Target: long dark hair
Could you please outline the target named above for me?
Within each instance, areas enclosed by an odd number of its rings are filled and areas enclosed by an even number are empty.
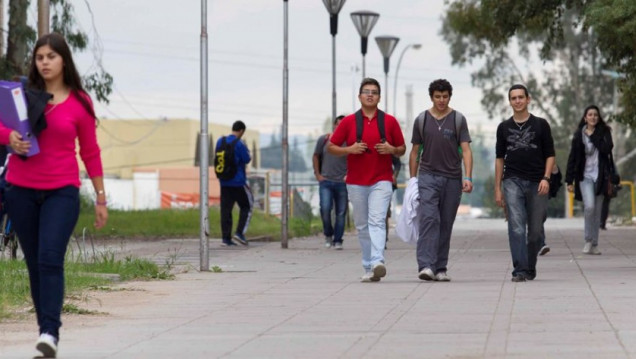
[[[94,118],[96,118],[93,107],[89,101],[90,97],[83,87],[81,79],[76,69],[69,46],[62,35],[58,33],[51,33],[41,36],[37,41],[33,49],[30,69],[28,79],[28,85],[33,88],[44,91],[46,90],[45,82],[38,70],[36,64],[36,53],[40,47],[47,45],[56,53],[62,57],[63,63],[63,83],[70,88],[72,94],[77,98],[88,113]]]
[[[596,110],[598,115],[598,122],[596,126],[599,130],[606,131],[610,131],[610,128],[603,119],[601,115],[600,109],[595,105],[590,105],[585,108],[583,115],[579,123],[578,129],[582,128],[586,125],[585,118],[589,110]],[[603,133],[605,132],[600,132]]]

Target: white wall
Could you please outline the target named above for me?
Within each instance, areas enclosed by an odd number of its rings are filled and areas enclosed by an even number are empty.
[[[141,173],[135,173],[133,180],[127,179],[117,179],[105,178],[104,183],[107,197],[108,207],[111,209],[124,210],[156,209],[160,208],[160,197],[158,173],[152,173],[145,172]],[[94,199],[95,193],[90,179],[82,179],[82,184],[80,189],[81,195],[86,195]]]

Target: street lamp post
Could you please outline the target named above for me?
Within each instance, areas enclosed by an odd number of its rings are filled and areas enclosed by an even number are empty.
[[[366,73],[365,56],[367,52],[368,37],[371,31],[375,25],[380,15],[377,13],[369,11],[357,11],[350,14],[355,27],[361,37],[362,69],[362,78],[366,78]]]
[[[330,32],[332,36],[332,124],[336,117],[336,39],[338,23],[338,15],[344,4],[346,0],[322,0],[325,6],[330,15]]]
[[[388,110],[388,83],[389,61],[390,57],[393,52],[399,41],[399,37],[389,36],[379,36],[375,38],[377,44],[384,59],[385,86],[384,96],[385,98],[385,112],[389,111]]]
[[[288,1],[284,0],[284,6],[283,39],[283,102],[282,114],[283,116],[282,123],[282,169],[281,178],[282,182],[281,205],[281,248],[285,249],[288,248],[288,228],[289,206],[289,192],[288,169],[289,165],[288,144],[288,103],[289,83],[288,60],[288,36],[289,30]]]
[[[398,74],[400,67],[402,59],[406,51],[410,48],[412,48],[416,50],[420,49],[422,46],[421,44],[408,44],[402,51],[399,57],[398,62],[396,68],[394,84],[393,105],[393,114],[396,118],[397,116],[396,100],[397,96],[397,90]]]

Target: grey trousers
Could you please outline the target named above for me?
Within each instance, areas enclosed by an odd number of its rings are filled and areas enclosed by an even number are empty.
[[[452,178],[421,172],[418,176],[418,188],[420,197],[418,210],[419,226],[419,233],[416,252],[419,271],[427,267],[435,273],[446,271],[448,261],[452,229],[461,199],[462,191],[462,182],[460,178]]]

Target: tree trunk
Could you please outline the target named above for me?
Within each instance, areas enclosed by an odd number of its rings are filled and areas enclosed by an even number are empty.
[[[7,60],[10,67],[17,75],[23,75],[26,71],[26,66],[25,62],[27,58],[27,40],[29,36],[29,29],[27,25],[27,12],[29,5],[29,0],[9,0],[9,26],[7,41]]]

